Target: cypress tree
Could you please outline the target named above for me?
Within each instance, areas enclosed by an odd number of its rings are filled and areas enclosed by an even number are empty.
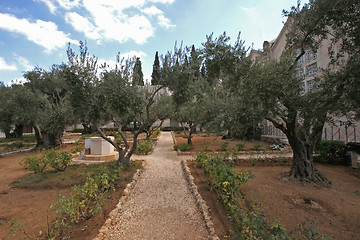
[[[152,77],[151,82],[152,85],[160,85],[161,77],[160,65],[159,60],[158,53],[156,50],[155,58],[153,66],[153,71],[151,77]]]
[[[134,66],[133,73],[133,84],[135,85],[144,86],[144,83],[142,70],[140,58],[137,58]]]

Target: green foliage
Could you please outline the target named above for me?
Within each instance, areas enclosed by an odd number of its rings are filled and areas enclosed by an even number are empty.
[[[220,147],[221,151],[227,151],[227,148],[229,144],[229,140],[227,139],[223,141]]]
[[[27,142],[36,142],[36,136],[33,134],[26,134],[28,135],[24,135],[19,138],[0,138],[0,143],[16,141]]]
[[[153,71],[151,77],[151,85],[157,85],[161,84],[161,77],[160,64],[158,54],[158,53],[156,50],[155,58],[153,66]]]
[[[261,143],[254,143],[253,145],[253,149],[256,151],[260,151],[263,150],[263,144]]]
[[[236,148],[237,151],[241,151],[244,150],[245,146],[245,143],[241,142],[237,143],[235,148]]]
[[[51,150],[43,151],[39,157],[35,155],[30,155],[26,156],[26,157],[22,163],[22,164],[27,170],[32,171],[36,174],[44,171],[48,165],[49,165],[57,171],[61,171],[61,172],[65,171],[68,166],[71,162],[72,160],[72,156],[69,152],[65,151],[57,152],[56,150],[52,149]]]
[[[275,161],[279,163],[281,165],[282,165],[290,160],[289,159],[289,158],[285,156],[284,155],[282,151],[280,155],[279,153],[279,155],[275,157]]]
[[[227,164],[226,156],[222,155],[210,155],[203,152],[197,154],[196,160],[198,165],[203,168],[209,179],[210,189],[215,191],[220,197],[222,202],[229,212],[229,217],[233,226],[232,238],[237,240],[260,239],[269,239],[273,240],[277,239],[286,240],[293,240],[301,238],[299,239],[327,239],[328,237],[315,231],[315,225],[313,221],[309,227],[304,223],[300,224],[296,229],[288,233],[284,225],[281,224],[280,220],[276,220],[272,223],[268,223],[261,208],[261,204],[250,202],[241,194],[241,186],[254,177],[251,171],[247,171],[243,170],[239,172],[232,169],[231,165]]]
[[[53,224],[57,236],[64,232],[74,224],[81,220],[86,220],[90,218],[95,214],[102,211],[102,207],[106,200],[108,191],[114,188],[116,180],[124,169],[113,166],[113,170],[111,171],[107,168],[101,168],[93,174],[87,176],[83,185],[77,185],[72,188],[69,196],[61,194],[59,196],[57,202],[50,206],[50,210],[55,211],[57,218]]]
[[[84,144],[82,144],[78,142],[76,142],[75,145],[76,146],[69,151],[73,154],[74,154],[78,153],[84,149]]]
[[[176,144],[178,145],[174,145],[174,147],[173,147],[175,151],[179,151],[183,152],[187,151],[192,150],[192,145],[188,144]]]
[[[13,142],[9,144],[7,144],[5,145],[5,149],[9,150],[18,149],[19,149],[25,146],[23,142],[19,141],[15,141],[17,142]]]
[[[153,138],[157,138],[159,135],[161,131],[162,130],[158,129],[154,131],[151,136]]]
[[[52,150],[48,150],[45,154],[50,166],[56,170],[57,171],[61,171],[61,172],[65,171],[68,166],[72,161],[72,156],[69,152],[65,151],[58,152],[53,149]]]
[[[40,157],[38,157],[34,155],[30,155],[26,156],[22,163],[22,164],[27,170],[32,171],[36,174],[37,173],[43,172],[46,168],[48,164],[48,161],[44,153]]]
[[[321,140],[319,144],[317,149],[319,153],[319,156],[315,159],[323,163],[340,164],[345,164],[346,158],[347,147],[345,143],[341,141],[327,140]]]
[[[154,146],[152,141],[150,140],[143,140],[139,141],[137,145],[136,152],[138,154],[144,154],[146,155],[150,153],[154,150]]]

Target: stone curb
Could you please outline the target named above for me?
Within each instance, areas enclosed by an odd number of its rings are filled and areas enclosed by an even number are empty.
[[[133,175],[132,180],[131,182],[127,184],[125,189],[123,190],[123,194],[115,208],[108,214],[108,218],[107,219],[99,231],[99,232],[95,238],[92,239],[94,240],[98,240],[107,239],[106,234],[111,226],[113,225],[113,221],[117,214],[121,211],[122,207],[122,205],[126,202],[129,195],[131,191],[135,186],[140,175],[141,171],[140,169],[137,169],[136,173]]]
[[[14,151],[1,153],[0,156],[4,156],[17,153],[25,152],[29,152],[33,150],[35,148],[33,147],[34,148],[23,149]]]
[[[195,185],[193,176],[192,176],[189,168],[187,165],[187,160],[183,159],[181,163],[182,163],[182,167],[185,177],[186,180],[193,195],[195,199],[196,204],[201,214],[206,226],[206,228],[209,234],[209,239],[212,240],[220,240],[220,238],[216,235],[213,222],[212,221],[209,212],[209,208],[206,203],[203,199],[201,195],[199,194],[197,186]]]

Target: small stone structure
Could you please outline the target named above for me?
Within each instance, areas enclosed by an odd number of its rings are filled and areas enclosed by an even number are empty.
[[[87,137],[89,138],[85,138],[85,150],[81,160],[87,160],[104,161],[108,160],[108,161],[117,159],[119,154],[116,150],[115,152],[114,146],[112,145],[104,139],[100,137]],[[114,141],[114,137],[112,136],[107,136],[113,141]]]

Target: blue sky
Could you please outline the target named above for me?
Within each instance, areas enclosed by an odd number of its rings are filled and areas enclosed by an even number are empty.
[[[255,49],[262,48],[263,40],[271,40],[277,37],[286,19],[282,17],[282,10],[287,9],[296,4],[296,0],[160,0],[12,0],[0,0],[0,81],[10,84],[12,80],[21,80],[24,72],[36,66],[49,69],[51,65],[66,62],[66,55],[67,43],[70,42],[73,49],[78,52],[78,42],[86,40],[90,54],[110,64],[114,64],[118,51],[125,56],[137,56],[141,58],[143,72],[146,79],[150,79],[155,53],[163,54],[172,50],[176,41],[188,46],[194,44],[198,48],[206,40],[206,36],[213,32],[215,37],[226,31],[234,42],[240,30],[246,45]]]

